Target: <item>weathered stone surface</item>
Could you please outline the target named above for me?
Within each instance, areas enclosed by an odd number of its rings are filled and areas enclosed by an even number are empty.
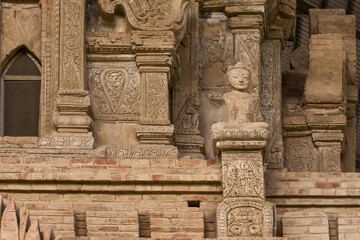
[[[88,0],[33,0],[27,1],[2,1],[0,11],[0,70],[4,70],[20,48],[26,48],[41,65],[41,98],[38,136],[0,136],[0,143],[0,203],[1,226],[3,239],[101,239],[234,239],[280,239],[272,236],[288,235],[288,239],[331,239],[340,234],[345,238],[357,237],[356,218],[360,213],[358,175],[339,173],[353,168],[355,112],[357,101],[357,89],[355,81],[356,42],[355,18],[340,10],[310,10],[310,46],[301,46],[290,55],[293,47],[303,43],[302,39],[289,43],[295,36],[296,0],[168,0]],[[287,49],[288,71],[281,74],[281,50]],[[5,78],[0,85],[1,95],[8,94],[4,88],[9,83]],[[303,17],[299,24],[304,29],[307,17]],[[310,217],[312,211],[323,212]],[[295,211],[306,216],[291,215]],[[16,200],[19,211],[11,200]]]

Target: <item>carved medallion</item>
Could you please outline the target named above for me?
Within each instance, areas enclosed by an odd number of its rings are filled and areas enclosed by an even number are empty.
[[[104,63],[88,63],[90,83],[90,94],[92,109],[93,107],[94,118],[100,120],[118,120],[131,121],[139,119],[140,105],[140,76],[135,67],[134,64],[118,64],[119,66],[106,67],[110,64]]]
[[[110,106],[113,113],[116,113],[119,109],[119,108],[122,103],[124,98],[125,92],[127,88],[129,80],[129,76],[125,69],[106,69],[101,73],[100,77],[100,81],[104,91],[107,100]]]

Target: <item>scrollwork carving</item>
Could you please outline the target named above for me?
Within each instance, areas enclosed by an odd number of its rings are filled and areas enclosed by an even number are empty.
[[[224,198],[233,197],[258,197],[264,199],[263,170],[262,161],[256,162],[250,160],[246,161],[237,161],[232,160],[223,162],[223,192]]]
[[[154,159],[165,158],[176,159],[178,154],[177,148],[173,146],[163,146],[159,147],[153,146],[140,146],[138,147],[117,148],[115,147],[106,149],[106,155],[110,157],[113,157],[121,159]]]
[[[150,1],[146,0],[136,0],[132,1],[120,0],[98,0],[98,4],[100,7],[101,13],[106,17],[113,16],[117,7],[120,6],[124,9],[128,19],[129,23],[134,27],[138,29],[145,30],[179,30],[183,26],[186,19],[186,12],[188,8],[189,4],[188,0],[154,0]]]
[[[131,69],[132,65],[127,65],[116,67],[107,67],[103,64],[99,65],[92,62],[89,66],[90,76],[91,81],[90,84],[90,93],[95,119],[110,120],[138,120],[140,112],[140,78],[139,73]]]
[[[83,22],[84,12],[81,6],[76,3],[69,0],[64,0],[62,3],[62,7],[61,32],[61,49],[62,53],[60,59],[61,57],[61,83],[60,88],[63,89],[72,90],[83,89],[84,85],[83,81],[84,77],[83,69],[84,65],[83,46],[82,40],[83,42],[84,38],[80,36],[84,35],[84,20]]]
[[[168,119],[168,94],[167,77],[167,73],[145,73],[146,83],[146,101],[144,102],[146,111],[146,117],[152,119]]]

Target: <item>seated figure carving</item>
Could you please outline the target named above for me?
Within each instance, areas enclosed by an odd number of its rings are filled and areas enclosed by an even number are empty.
[[[229,67],[227,72],[227,76],[230,83],[232,87],[231,91],[224,94],[223,96],[228,113],[228,122],[224,123],[220,123],[214,124],[213,129],[224,129],[222,130],[231,129],[241,129],[245,131],[247,130],[250,131],[255,129],[258,130],[264,130],[267,128],[268,124],[264,122],[260,112],[260,101],[259,96],[249,91],[251,87],[251,79],[252,75],[251,71],[240,62],[239,62],[234,65]]]
[[[251,74],[250,70],[242,66],[240,62],[235,65],[228,68],[227,75],[228,79],[233,89],[229,92],[223,95],[228,112],[229,121],[227,122],[243,124],[254,122],[258,122],[262,120],[262,117],[260,113],[259,102],[259,97],[252,94],[248,92],[250,86],[251,80]]]

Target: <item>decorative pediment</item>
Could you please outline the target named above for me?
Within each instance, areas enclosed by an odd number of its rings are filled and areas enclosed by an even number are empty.
[[[178,31],[184,25],[187,14],[186,14],[189,4],[189,0],[118,0],[98,0],[98,3],[101,14],[106,18],[112,18],[117,10],[122,10],[126,16],[131,26],[137,29],[151,31],[156,31],[171,30]]]

